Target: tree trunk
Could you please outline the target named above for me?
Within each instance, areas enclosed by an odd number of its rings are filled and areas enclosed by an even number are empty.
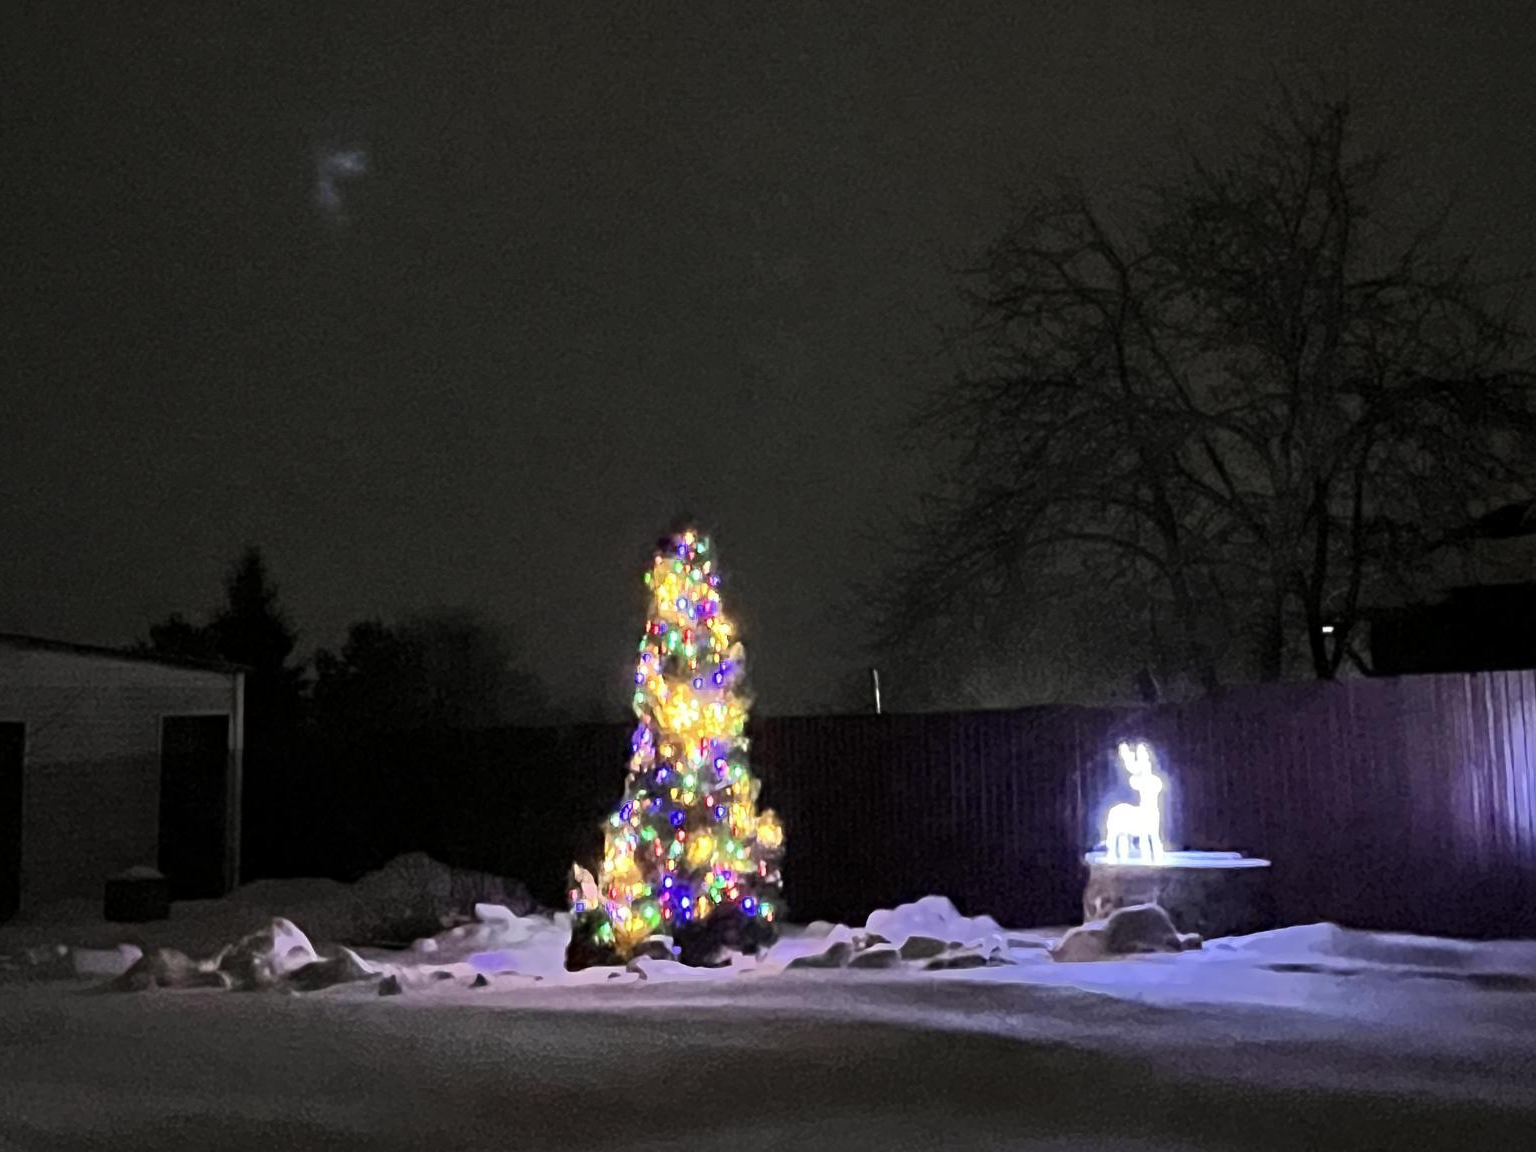
[[[1272,594],[1270,608],[1265,618],[1260,650],[1259,681],[1266,683],[1278,682],[1283,675],[1285,642],[1284,629],[1285,600],[1283,592],[1277,587]]]

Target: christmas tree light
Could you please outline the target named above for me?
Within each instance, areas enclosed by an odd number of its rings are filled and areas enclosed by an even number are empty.
[[[709,538],[689,529],[662,539],[645,580],[652,604],[635,671],[633,705],[637,718],[624,797],[607,821],[602,865],[596,878],[578,867],[572,889],[573,935],[567,966],[622,961],[653,935],[673,938],[686,962],[712,963],[725,948],[752,951],[775,937],[783,834],[774,813],[756,808],[761,783],[749,771],[745,730],[749,704],[743,689],[744,649],[722,607],[719,573]]]

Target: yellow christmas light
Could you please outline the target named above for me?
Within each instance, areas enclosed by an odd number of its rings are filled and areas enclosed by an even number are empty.
[[[773,814],[756,812],[757,784],[745,767],[747,703],[739,689],[745,654],[723,609],[713,551],[707,538],[690,529],[662,544],[645,579],[653,603],[634,672],[634,707],[640,722],[636,730],[625,797],[605,832],[605,851],[596,901],[584,888],[573,894],[573,909],[596,941],[625,955],[652,930],[677,932],[708,918],[714,923],[728,910],[734,922],[771,923],[778,892],[778,858],[783,845],[782,830]]]

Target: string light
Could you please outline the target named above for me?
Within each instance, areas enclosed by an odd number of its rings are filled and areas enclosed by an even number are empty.
[[[773,812],[756,808],[759,784],[746,767],[748,701],[743,693],[744,650],[723,610],[719,577],[708,538],[690,530],[674,535],[659,548],[643,581],[650,593],[650,615],[639,648],[632,699],[638,723],[633,737],[625,795],[605,827],[604,853],[595,893],[571,892],[573,912],[587,915],[593,939],[625,957],[664,923],[674,929],[706,918],[730,915],[772,923],[779,889],[783,831]]]
[[[1145,863],[1159,863],[1162,857],[1160,794],[1163,789],[1163,781],[1155,772],[1151,750],[1145,743],[1121,743],[1118,748],[1121,763],[1128,774],[1130,786],[1138,793],[1138,804],[1115,804],[1107,813],[1105,824],[1105,839],[1110,861],[1120,863],[1134,860]]]

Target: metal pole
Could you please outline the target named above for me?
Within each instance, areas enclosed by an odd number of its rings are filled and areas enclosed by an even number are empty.
[[[871,672],[873,692],[874,708],[875,714],[880,715],[882,711],[879,670],[872,667]]]

